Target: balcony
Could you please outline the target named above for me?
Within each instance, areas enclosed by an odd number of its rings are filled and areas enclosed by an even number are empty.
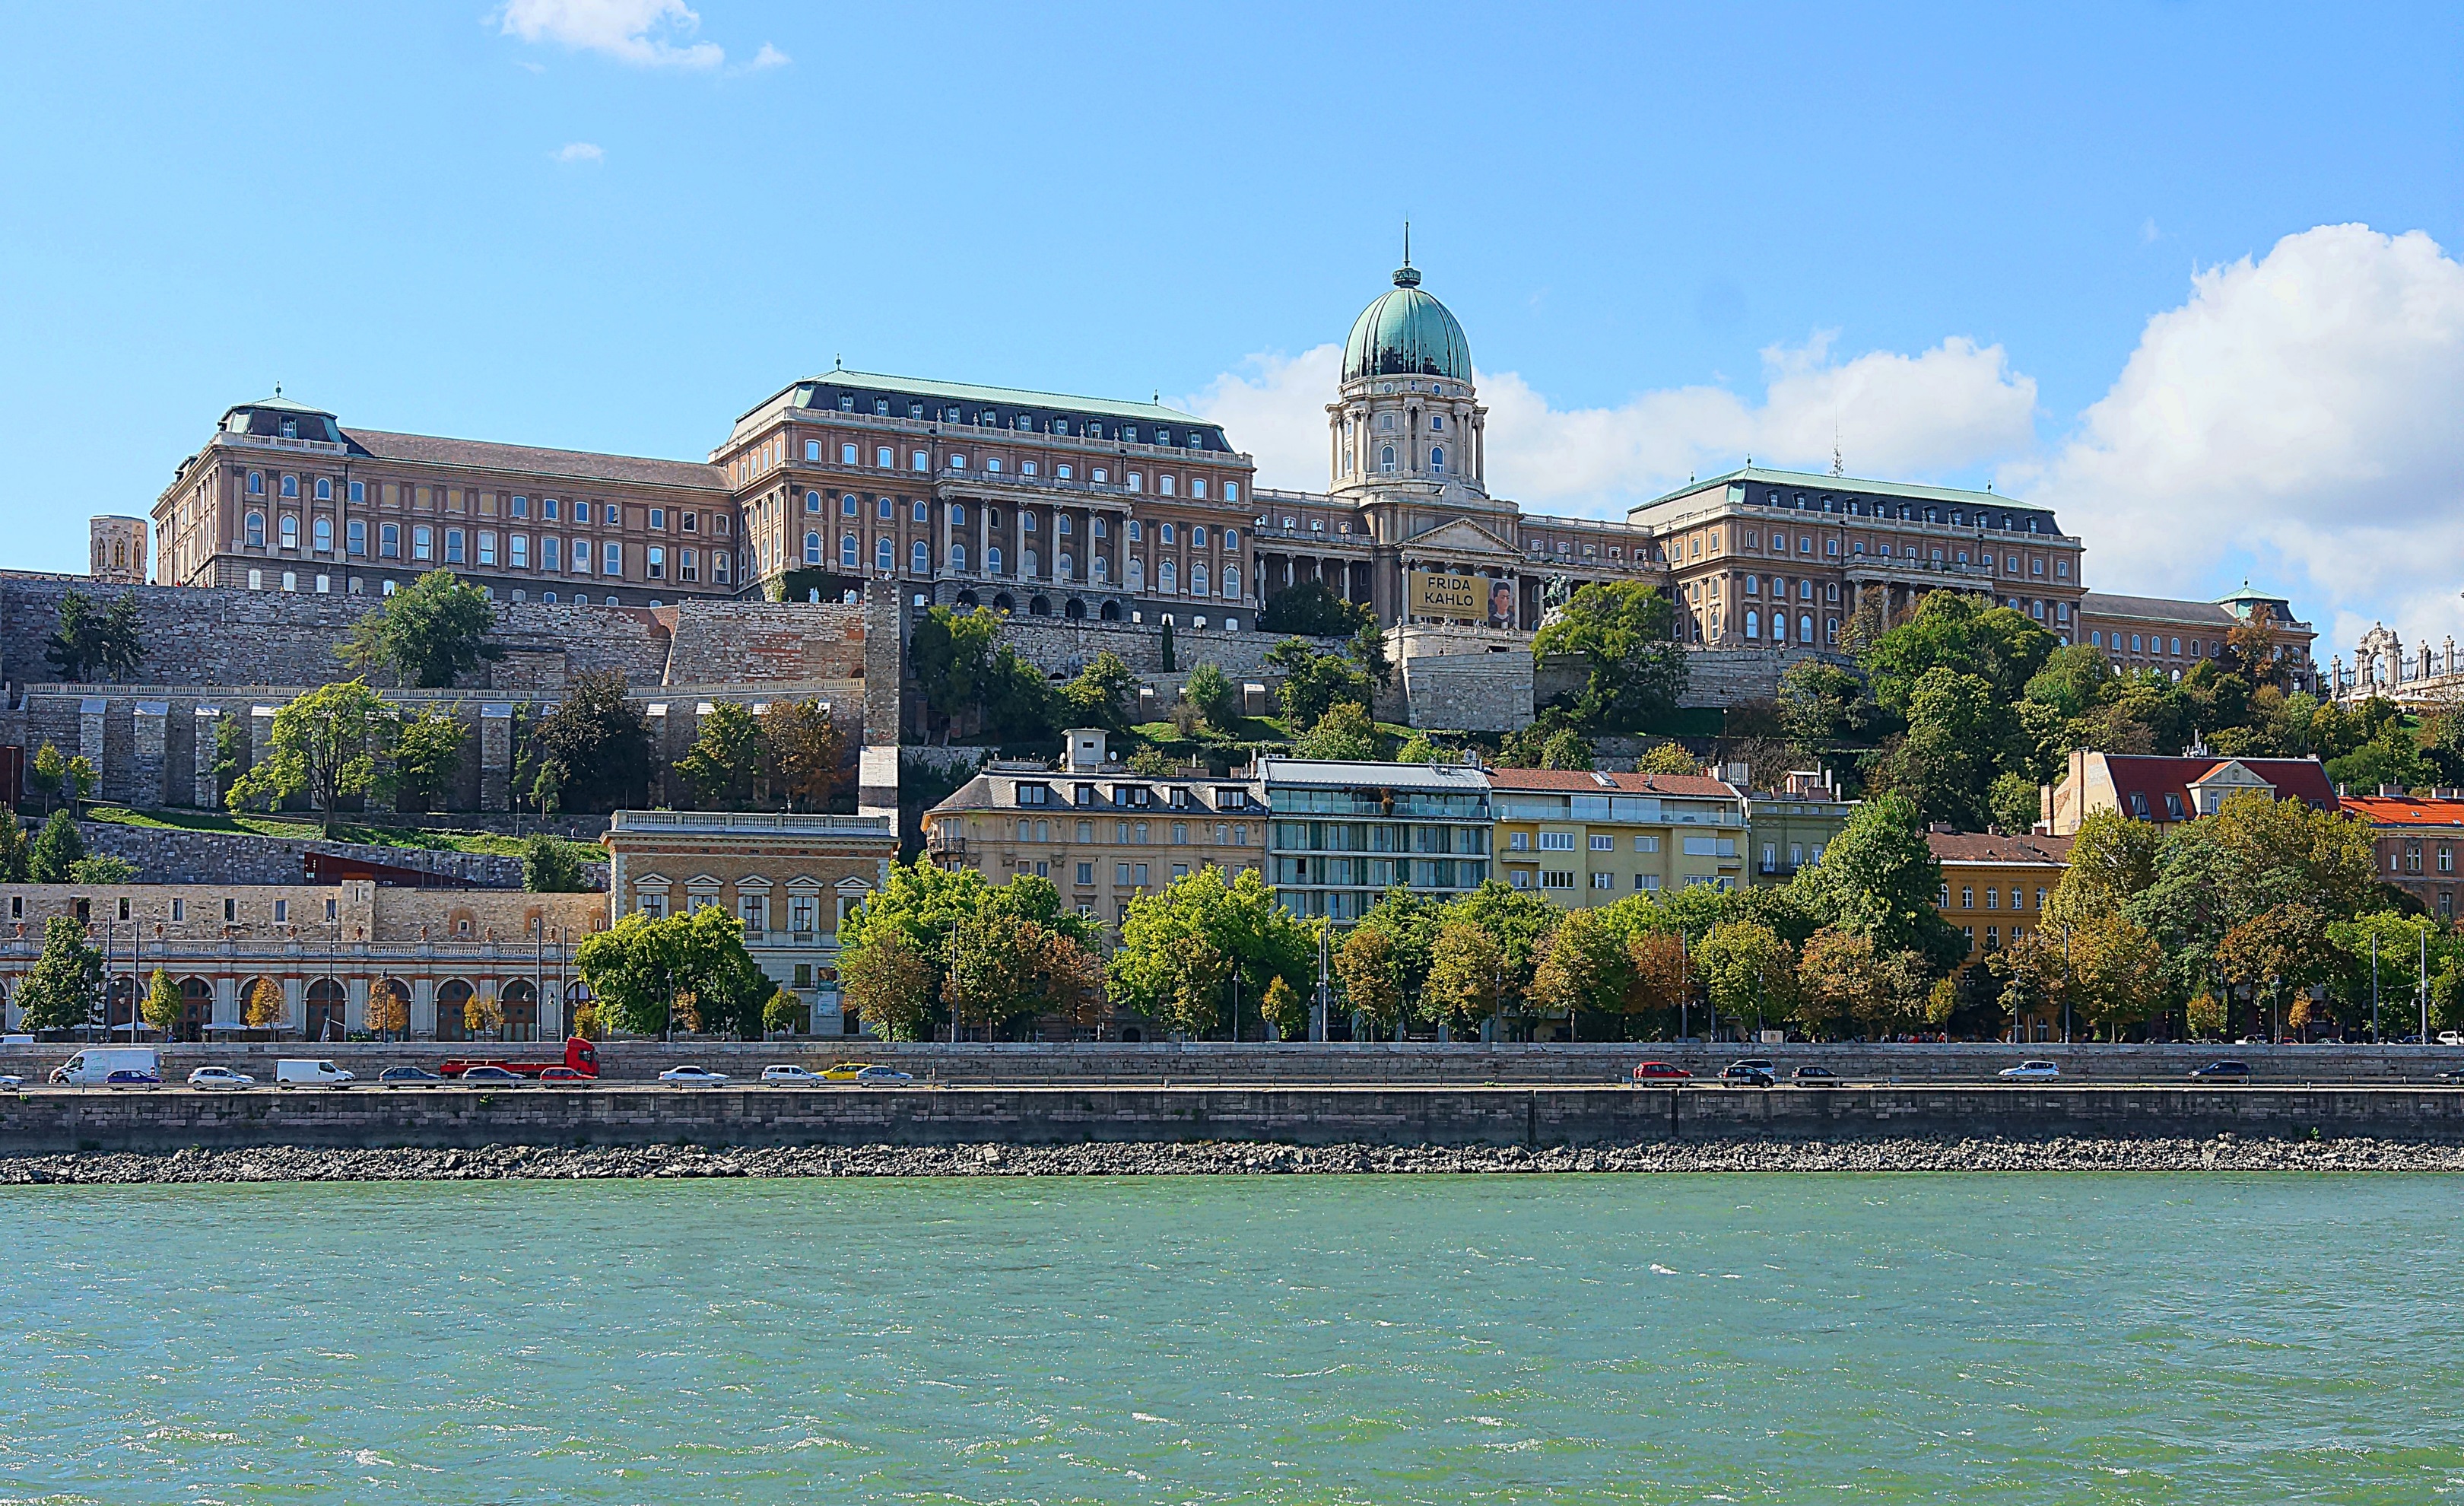
[[[332,455],[348,454],[348,448],[344,444],[327,441],[240,433],[222,431],[215,434],[212,443],[233,448],[257,449],[295,453]]]

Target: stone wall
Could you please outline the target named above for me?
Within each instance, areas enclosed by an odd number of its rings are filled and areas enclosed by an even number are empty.
[[[1176,685],[1199,662],[1214,662],[1236,680],[1265,675],[1265,656],[1287,635],[1252,631],[1230,632],[1216,629],[1175,628],[1175,673],[1167,677],[1162,659],[1161,628],[1155,624],[1131,624],[1013,615],[1004,622],[999,641],[1013,647],[1030,662],[1051,674],[1071,677],[1107,649],[1116,653],[1142,678],[1154,683],[1169,677]],[[1340,652],[1347,646],[1341,639],[1311,639],[1312,644],[1327,652]]]
[[[523,880],[519,857],[318,840],[275,839],[237,833],[141,827],[90,821],[77,824],[89,854],[123,856],[137,867],[141,882],[164,884],[295,885],[304,882],[304,859],[310,852],[413,870],[489,888],[520,889]],[[586,880],[596,888],[605,887],[606,864],[585,864]]]
[[[722,602],[692,601],[658,609],[657,615],[672,627],[673,640],[663,676],[656,682],[670,686],[762,685],[810,685],[855,680],[866,675],[867,609],[838,604],[777,603],[750,600]]]
[[[1747,701],[1774,699],[1778,692],[1780,677],[1786,671],[1801,663],[1821,662],[1855,670],[1854,656],[1805,649],[1697,648],[1689,651],[1689,687],[1680,698],[1680,706],[1727,708]]]
[[[1389,651],[1398,669],[1395,683],[1402,720],[1414,727],[1485,732],[1511,732],[1530,723],[1534,707],[1534,664],[1528,635],[1468,628],[1404,626],[1391,632]]]

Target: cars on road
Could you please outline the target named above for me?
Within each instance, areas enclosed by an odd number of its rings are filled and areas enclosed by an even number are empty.
[[[1689,1071],[1662,1061],[1647,1061],[1637,1064],[1632,1071],[1632,1080],[1637,1082],[1659,1081],[1682,1082],[1691,1080],[1693,1074]]]
[[[763,1069],[760,1078],[762,1083],[790,1086],[808,1086],[825,1082],[825,1077],[801,1065],[787,1064],[772,1064]]]
[[[153,1047],[90,1047],[77,1052],[49,1074],[49,1081],[55,1085],[77,1086],[110,1085],[110,1078],[119,1072],[135,1072],[160,1080],[160,1056]]]
[[[0,1074],[0,1093],[13,1094],[22,1091],[23,1081],[20,1076],[13,1074]]]
[[[2437,1045],[2444,1047],[2464,1047],[2464,1031],[2451,1030],[2439,1031],[2435,1038]]]
[[[151,1089],[162,1086],[162,1078],[158,1073],[130,1068],[110,1071],[104,1080],[104,1087],[111,1089]]]
[[[1723,1070],[1720,1080],[1724,1083],[1767,1088],[1774,1086],[1777,1080],[1776,1070],[1769,1059],[1749,1058],[1733,1062]]]
[[[417,1066],[400,1066],[385,1069],[376,1079],[380,1085],[398,1087],[425,1087],[441,1085],[447,1080],[437,1073]]]
[[[1825,1088],[1840,1086],[1843,1080],[1830,1069],[1816,1065],[1809,1065],[1796,1068],[1792,1074],[1792,1082],[1797,1087]]]
[[[240,1074],[224,1067],[205,1066],[193,1070],[187,1079],[188,1087],[198,1091],[235,1091],[253,1086],[255,1079],[251,1075]]]
[[[2220,1059],[2192,1070],[2188,1075],[2191,1078],[2248,1082],[2253,1070],[2248,1062],[2236,1059]]]
[[[874,1063],[841,1061],[827,1067],[819,1074],[826,1081],[855,1081],[864,1071],[870,1070]]]
[[[278,1058],[275,1065],[275,1085],[280,1088],[321,1087],[339,1090],[345,1088],[355,1080],[355,1074],[338,1068],[331,1060],[311,1058]]]
[[[527,1086],[533,1079],[503,1067],[493,1065],[475,1065],[468,1068],[459,1074],[457,1080],[464,1085],[491,1087]]]
[[[853,1079],[858,1085],[883,1087],[893,1087],[911,1084],[914,1079],[911,1074],[881,1065],[869,1065],[857,1074]]]
[[[2037,1081],[2057,1079],[2060,1075],[2059,1064],[2047,1060],[2026,1060],[2014,1066],[2001,1070],[1997,1074],[2000,1079],[2015,1081]]]
[[[696,1064],[688,1064],[675,1067],[660,1074],[658,1080],[677,1088],[712,1087],[723,1087],[729,1080],[727,1075]]]
[[[551,1066],[540,1071],[536,1080],[543,1085],[560,1085],[585,1084],[593,1080],[592,1076],[575,1068],[564,1066]]]

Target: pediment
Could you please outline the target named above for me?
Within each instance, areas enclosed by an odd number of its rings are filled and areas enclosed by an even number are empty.
[[[651,888],[664,889],[671,887],[671,881],[663,875],[652,873],[641,876],[632,881],[637,889],[647,889]]]
[[[835,888],[839,894],[859,894],[871,892],[874,886],[870,880],[858,876],[849,875],[837,881]]]
[[[2227,760],[2190,783],[2192,788],[2219,785],[2256,788],[2272,788],[2273,785],[2236,760]]]
[[[1492,554],[1515,557],[1511,543],[1466,518],[1458,517],[1429,529],[1406,541],[1405,547],[1417,551],[1468,555]]]

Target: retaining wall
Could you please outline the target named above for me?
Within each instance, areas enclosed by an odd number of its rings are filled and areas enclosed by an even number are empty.
[[[137,866],[140,882],[160,884],[295,885],[304,882],[304,857],[312,852],[413,870],[486,888],[520,889],[523,865],[519,857],[318,840],[287,840],[234,833],[134,827],[109,822],[80,822],[78,829],[89,853],[122,856]],[[587,879],[594,888],[605,888],[607,864],[585,864]],[[594,818],[597,830],[605,830],[605,817]]]

